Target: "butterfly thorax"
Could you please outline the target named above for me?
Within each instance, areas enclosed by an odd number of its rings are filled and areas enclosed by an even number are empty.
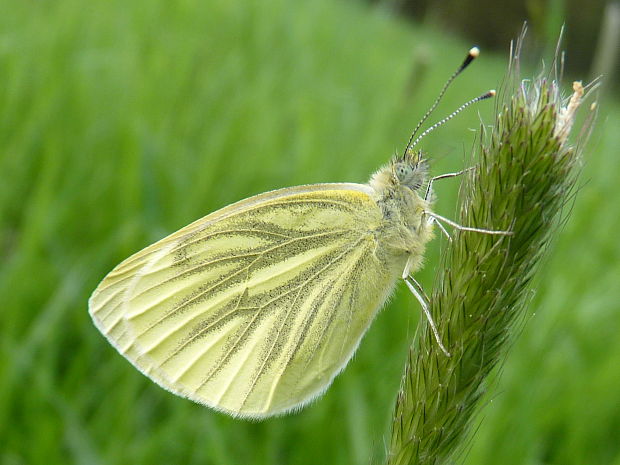
[[[411,272],[415,271],[421,266],[426,244],[432,237],[432,223],[424,212],[432,209],[432,195],[425,195],[428,184],[428,164],[422,157],[420,152],[409,152],[403,157],[399,156],[394,159],[386,166],[378,170],[371,178],[369,184],[373,189],[375,193],[374,197],[383,214],[382,232],[376,236],[381,240],[397,271],[402,271],[405,261],[410,260]]]

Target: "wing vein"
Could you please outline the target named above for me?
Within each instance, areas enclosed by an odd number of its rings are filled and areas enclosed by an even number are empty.
[[[167,311],[161,318],[154,322],[143,331],[136,336],[138,337],[142,336],[155,327],[177,312],[185,308],[199,298],[219,287],[226,283],[240,274],[247,271],[265,254],[276,250],[293,242],[293,240],[285,244],[280,244],[257,254],[257,258],[252,261],[249,265],[241,268],[225,278],[221,280],[187,300],[181,303],[175,307]],[[131,319],[143,314],[157,305],[158,305],[162,302],[156,302],[146,307],[140,312],[132,315]],[[313,234],[313,237],[327,236],[334,233]],[[176,327],[173,332],[177,329]]]
[[[197,389],[200,389],[208,382],[215,372],[221,369],[223,365],[227,362],[231,355],[236,349],[241,337],[239,337],[233,344],[221,360],[217,364]],[[297,287],[303,287],[312,279],[320,274],[355,247],[363,238],[363,236],[347,249],[332,260],[320,270],[316,272],[313,276],[307,279]],[[248,326],[247,326],[242,335],[243,337],[249,326],[254,322],[256,317],[267,307],[263,304]],[[296,289],[294,288],[280,296],[280,298],[286,295]],[[249,391],[246,395],[246,400],[249,395]]]
[[[267,354],[264,358],[256,374],[254,375],[252,383],[245,396],[243,403],[245,403],[261,375],[263,374],[265,366],[277,344],[279,338],[293,308],[301,292],[305,286],[343,257],[356,248],[359,243],[365,238],[362,236],[348,248],[328,263],[323,268],[307,279],[298,287],[298,291],[285,316],[281,325]],[[275,376],[273,384],[278,382],[282,373],[286,368],[290,362],[290,358],[289,360],[276,378]],[[269,406],[270,399],[268,399],[268,404],[265,406],[266,410]],[[335,285],[332,283],[330,289]]]
[[[337,283],[345,281],[346,273],[342,273],[337,280],[333,281],[325,294],[326,296],[323,300],[305,320],[303,329],[299,331],[299,336],[296,341],[294,349],[291,352],[283,368],[278,376],[274,376],[270,389],[266,407],[268,409],[273,401],[275,390],[283,372],[289,367],[292,360],[301,346],[305,341],[308,333],[307,328],[311,325],[315,318],[321,305],[326,302]],[[330,327],[336,315],[336,312],[332,312],[327,323],[323,328],[320,336],[316,338],[316,342],[313,349],[310,352],[314,354],[317,348],[322,341],[325,334]],[[313,355],[311,355],[305,365],[307,367],[313,358]],[[342,300],[344,293],[338,298],[340,303]],[[359,259],[354,262],[356,265]],[[338,304],[333,307],[338,308]]]
[[[202,358],[209,350],[211,350],[214,345],[215,344],[211,344],[188,364],[178,375],[177,380],[179,379],[192,368],[194,367],[198,360]],[[160,365],[160,367],[167,363],[169,361],[175,356],[187,347],[188,344],[196,338],[192,337],[190,340],[186,341],[173,353],[166,358]],[[219,319],[218,322],[222,320],[222,319],[238,310],[240,306],[241,301],[245,293],[240,294],[234,309],[226,315]],[[215,322],[208,326],[213,327],[217,322]]]

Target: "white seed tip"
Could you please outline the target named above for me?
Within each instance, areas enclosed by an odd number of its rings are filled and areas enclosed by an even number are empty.
[[[479,48],[477,47],[472,47],[469,52],[469,55],[473,57],[473,58],[477,58],[479,56],[480,52]]]
[[[597,106],[597,102],[593,102],[590,106],[590,111],[594,111],[595,110]]]
[[[496,91],[495,89],[491,89],[488,93],[491,97],[494,97],[496,95]]]
[[[573,124],[576,112],[584,95],[584,89],[581,81],[573,81],[573,95],[571,96],[567,106],[560,109],[557,121],[555,126],[554,135],[558,137],[561,142],[565,142]]]

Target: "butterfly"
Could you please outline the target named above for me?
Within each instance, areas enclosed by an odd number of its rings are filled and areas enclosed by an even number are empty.
[[[254,196],[216,211],[131,256],[113,269],[96,288],[89,301],[89,311],[97,328],[120,353],[149,378],[174,393],[236,417],[263,418],[298,409],[323,393],[351,358],[370,324],[401,278],[420,302],[441,350],[448,355],[428,310],[428,299],[412,275],[419,268],[435,223],[447,234],[442,222],[461,229],[495,234],[504,232],[463,227],[433,212],[433,181],[461,174],[455,173],[430,178],[428,164],[423,151],[413,149],[419,139],[472,103],[493,96],[493,90],[470,101],[413,140],[414,135],[439,102],[451,81],[479,54],[475,47],[444,87],[434,104],[416,127],[404,152],[374,174],[367,184],[344,183],[308,185],[281,189]]]

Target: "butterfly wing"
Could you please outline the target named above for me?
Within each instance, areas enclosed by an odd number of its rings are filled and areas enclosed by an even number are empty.
[[[260,418],[300,407],[323,392],[349,360],[374,316],[391,291],[396,278],[379,252],[374,232],[380,227],[382,217],[368,186],[353,184],[328,184],[290,188],[259,195],[234,204],[203,218],[128,258],[105,277],[89,300],[90,313],[96,325],[112,344],[141,371],[168,390],[236,416]]]

